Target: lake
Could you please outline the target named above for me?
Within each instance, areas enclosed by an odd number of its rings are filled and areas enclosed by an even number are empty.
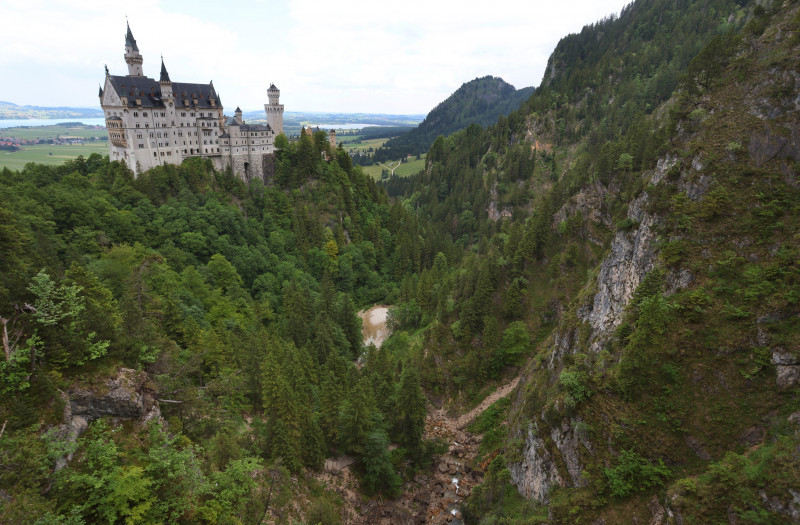
[[[346,124],[308,124],[313,128],[319,127],[322,131],[323,130],[327,131],[331,129],[342,130],[347,130],[362,129],[366,127],[389,127],[385,125],[362,123],[348,123]]]

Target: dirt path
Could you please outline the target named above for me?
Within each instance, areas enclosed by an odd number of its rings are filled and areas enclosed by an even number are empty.
[[[513,391],[519,383],[520,378],[518,375],[509,383],[499,388],[487,397],[475,408],[459,417],[456,421],[455,425],[457,429],[462,429],[484,411],[497,401],[509,395],[511,391]]]
[[[476,485],[483,481],[483,473],[475,463],[481,438],[463,429],[477,416],[498,400],[509,395],[517,386],[520,378],[516,377],[487,396],[477,407],[458,417],[450,417],[444,409],[430,409],[426,419],[424,439],[438,438],[448,444],[448,451],[436,459],[436,463],[431,471],[421,472],[404,485],[402,495],[396,500],[368,500],[361,495],[358,482],[350,469],[355,460],[348,456],[327,459],[324,471],[316,476],[324,485],[338,493],[345,503],[344,523],[351,525],[416,525],[421,523],[433,525],[462,525],[460,506]],[[375,307],[360,314],[366,325],[377,308],[386,307]],[[376,318],[374,324],[380,326],[384,320]],[[374,334],[365,332],[365,340]],[[378,310],[376,315],[381,316],[383,312]]]

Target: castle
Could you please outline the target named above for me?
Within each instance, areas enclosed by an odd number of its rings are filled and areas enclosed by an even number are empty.
[[[201,157],[210,159],[218,170],[230,168],[234,173],[247,180],[256,177],[263,178],[269,167],[275,137],[283,131],[283,118],[284,106],[279,103],[280,91],[273,83],[267,90],[269,104],[264,104],[268,124],[246,124],[242,119],[242,111],[237,107],[233,117],[226,117],[223,112],[223,106],[212,82],[205,84],[172,82],[162,59],[159,81],[143,75],[143,59],[128,24],[124,58],[128,68],[127,76],[110,75],[107,66],[104,84],[99,91],[100,104],[104,113],[109,137],[109,158],[113,161],[122,161],[137,175],[150,168],[165,164],[179,164],[188,157]]]

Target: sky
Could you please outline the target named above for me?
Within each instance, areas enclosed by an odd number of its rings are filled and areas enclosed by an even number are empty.
[[[0,100],[22,105],[99,107],[97,95],[106,64],[112,74],[127,75],[127,67],[123,59],[126,16],[143,58],[144,75],[158,78],[162,54],[172,81],[206,83],[212,80],[228,114],[238,105],[245,111],[261,109],[267,100],[266,88],[273,82],[280,88],[285,111],[352,113],[425,114],[466,82],[487,75],[499,76],[516,87],[539,86],[551,51],[563,36],[580,31],[583,26],[618,13],[631,0],[456,0],[335,0],[231,0],[216,2],[201,0],[140,0],[123,2],[115,0],[0,0],[0,18],[3,22],[0,59]]]

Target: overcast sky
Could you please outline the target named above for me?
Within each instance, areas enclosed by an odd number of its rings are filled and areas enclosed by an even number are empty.
[[[259,109],[267,101],[266,88],[273,81],[281,90],[281,101],[288,111],[351,112],[425,114],[467,81],[486,75],[499,76],[516,87],[539,86],[548,57],[561,36],[580,31],[583,26],[618,12],[630,0],[491,0],[487,1],[393,0],[286,0],[210,1],[198,0],[141,0],[121,2],[114,0],[47,1],[43,0],[1,0],[0,100],[26,105],[98,107],[97,90],[104,77],[103,64],[107,64],[112,74],[128,74],[123,58],[126,14],[144,61],[144,74],[157,79],[162,53],[172,81],[213,82],[228,113],[238,105],[245,111]]]

